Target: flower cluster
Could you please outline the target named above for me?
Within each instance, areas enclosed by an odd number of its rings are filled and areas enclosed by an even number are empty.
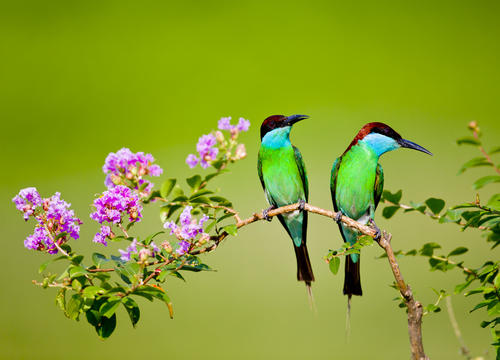
[[[179,220],[180,226],[173,221],[164,223],[164,228],[171,230],[170,234],[176,236],[180,240],[179,247],[176,252],[179,256],[185,254],[189,249],[193,241],[199,234],[204,240],[209,236],[203,231],[203,226],[209,218],[207,215],[203,215],[199,221],[192,217],[191,212],[193,208],[192,206],[186,206],[180,216]]]
[[[29,217],[34,214],[34,209],[39,206],[40,206],[42,202],[41,197],[35,187],[29,187],[24,189],[20,190],[19,194],[12,199],[16,206],[16,208],[24,213],[24,219],[27,221]]]
[[[46,251],[51,254],[56,254],[61,246],[70,239],[68,238],[79,239],[80,226],[82,223],[79,219],[75,217],[74,211],[70,209],[70,204],[61,199],[60,193],[56,192],[52,197],[42,199],[36,188],[30,187],[21,190],[18,195],[13,198],[16,208],[24,213],[24,219],[28,220],[30,216],[33,216],[37,222],[33,234],[28,236],[24,242],[25,248],[41,251]]]
[[[231,120],[231,117],[222,117],[218,122],[218,126],[219,130],[227,130],[233,132],[239,132],[248,131],[250,125],[249,121],[241,117],[240,117],[237,125],[232,125],[230,124]]]
[[[126,186],[118,185],[104,192],[99,198],[95,199],[93,204],[96,211],[90,214],[90,218],[102,224],[106,222],[110,224],[121,224],[123,221],[123,216],[128,214],[128,220],[131,222],[139,222],[142,216],[142,206],[136,193]],[[100,243],[107,246],[106,238],[112,236],[111,228],[105,225],[101,227],[101,231],[95,235],[94,242]]]
[[[218,122],[218,130],[226,130],[230,132],[230,139],[226,140],[223,133],[220,131],[206,135],[202,135],[199,139],[196,148],[199,156],[190,153],[186,159],[186,163],[192,168],[199,164],[202,168],[207,168],[213,164],[219,154],[222,154],[224,159],[231,161],[235,161],[244,158],[246,155],[246,151],[243,144],[237,144],[237,138],[240,132],[248,131],[250,125],[249,121],[241,117],[237,125],[231,125],[231,117],[223,117]],[[233,155],[231,154],[232,150],[236,145],[236,153]]]
[[[106,175],[105,184],[109,189],[119,185],[124,185],[138,192],[142,198],[149,195],[153,186],[150,181],[143,179],[143,176],[160,176],[163,171],[159,165],[153,164],[155,158],[150,154],[146,154],[142,152],[133,153],[127,148],[123,148],[115,153],[110,153],[107,157],[103,166],[103,171]]]

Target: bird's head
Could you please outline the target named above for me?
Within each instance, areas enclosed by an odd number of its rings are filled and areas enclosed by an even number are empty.
[[[261,134],[261,141],[265,135],[278,129],[284,129],[284,131],[289,133],[291,126],[297,122],[308,118],[310,116],[304,115],[293,115],[289,116],[279,115],[272,115],[265,119],[262,124],[260,132]]]
[[[277,133],[289,134],[291,128],[293,124],[302,120],[309,118],[309,116],[305,115],[292,115],[288,116],[282,115],[272,115],[265,119],[260,127],[260,139],[263,140],[265,135],[272,132],[280,135]],[[280,131],[274,131],[278,129],[283,129]]]
[[[386,152],[400,148],[407,148],[417,150],[431,155],[433,154],[423,147],[411,141],[402,138],[402,136],[386,124],[378,122],[372,122],[363,126],[351,143],[347,149],[346,152],[353,146],[361,142],[367,145],[377,153],[378,157]]]

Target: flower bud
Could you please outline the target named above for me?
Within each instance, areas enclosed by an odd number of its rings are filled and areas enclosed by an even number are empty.
[[[168,241],[164,241],[161,245],[165,250],[168,254],[172,253],[173,249],[171,245]]]
[[[199,243],[202,245],[206,244],[210,239],[210,235],[207,233],[202,233],[201,237],[200,238]]]
[[[225,139],[223,133],[220,131],[216,131],[215,134],[216,139],[219,143],[223,143]]]
[[[150,255],[150,253],[149,249],[145,248],[144,248],[139,251],[139,261],[143,263],[147,261]]]
[[[121,177],[115,174],[112,174],[110,177],[110,178],[113,183],[113,184],[118,185],[121,183]]]
[[[246,149],[244,144],[239,144],[236,149],[235,155],[236,159],[243,159],[247,156]]]

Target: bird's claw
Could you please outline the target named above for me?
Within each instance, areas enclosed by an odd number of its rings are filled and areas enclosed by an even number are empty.
[[[381,233],[382,235],[380,228],[378,227],[373,219],[370,219],[369,221],[373,228],[374,228],[375,232],[374,240],[378,242],[381,238]]]
[[[272,207],[270,207],[264,210],[263,211],[262,213],[265,220],[271,222],[272,220],[272,216],[271,218],[268,214],[270,210],[274,209],[273,205]]]
[[[300,211],[304,211],[305,206],[306,202],[305,200],[301,199],[300,198],[299,203],[298,210]]]
[[[338,224],[340,224],[342,216],[343,215],[341,211],[338,211],[335,216],[334,219],[334,221]]]

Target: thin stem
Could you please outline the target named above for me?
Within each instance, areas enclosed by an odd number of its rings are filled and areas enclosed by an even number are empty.
[[[395,204],[387,200],[384,200],[384,203],[393,206],[399,206],[401,209],[406,210],[415,210],[414,208],[408,205],[404,204]],[[435,220],[437,220],[441,219],[442,215],[436,215],[428,211],[424,211],[423,213],[419,211],[419,213],[421,213]],[[476,228],[480,230],[490,230],[490,228],[485,226],[477,226]],[[463,221],[454,222],[454,223],[460,226],[464,226],[467,224]],[[479,204],[478,208],[482,208]]]
[[[460,344],[460,348],[461,354],[465,356],[468,360],[473,358],[470,356],[470,351],[466,345],[463,338],[457,321],[455,316],[454,311],[452,306],[451,297],[447,296],[446,299],[447,310],[449,319],[454,331],[456,337]]]
[[[122,231],[127,238],[129,237],[129,234],[128,233],[121,223],[118,223],[118,226]]]
[[[478,148],[480,148],[479,149],[487,161],[489,163],[493,166],[494,170],[499,174],[500,174],[500,168],[497,167],[494,163],[489,155],[481,144]],[[473,131],[473,135],[478,141],[479,139],[479,134],[476,126]]]
[[[472,275],[476,278],[478,277],[478,276],[477,272],[466,267],[461,263],[457,263],[447,258],[442,257],[433,255],[429,257],[431,258],[451,264],[456,266],[463,270],[465,272]]]
[[[54,244],[57,249],[64,255],[68,257],[69,257],[69,254],[60,247],[60,246],[51,234],[51,233],[47,225],[45,225],[45,228],[47,232],[48,236]]]

